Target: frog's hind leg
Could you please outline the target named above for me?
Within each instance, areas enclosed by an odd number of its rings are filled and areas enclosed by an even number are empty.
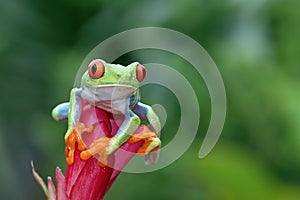
[[[62,103],[56,106],[52,111],[52,117],[57,121],[63,121],[68,119],[68,113],[70,105],[70,103],[68,102],[64,102],[66,103]]]
[[[142,141],[144,142],[142,146],[138,149],[137,153],[141,155],[146,155],[153,151],[158,150],[161,144],[161,142],[156,133],[152,132],[147,126],[142,126],[142,131],[139,133],[133,135],[129,138],[127,142],[130,144]]]
[[[139,150],[141,154],[144,153],[149,153],[145,155],[145,163],[148,164],[157,163],[157,162],[159,158],[159,150],[155,151],[153,151],[157,149],[159,149],[161,142],[159,138],[160,134],[161,127],[160,122],[158,117],[150,106],[147,105],[140,102],[138,102],[133,108],[133,112],[134,112],[142,119],[148,121],[151,129],[155,132],[156,136],[157,137],[148,137],[152,139],[150,140],[145,140],[144,146]],[[151,142],[149,141],[154,140]],[[154,147],[154,150],[152,148]]]

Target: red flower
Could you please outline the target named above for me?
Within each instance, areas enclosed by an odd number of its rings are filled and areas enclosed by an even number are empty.
[[[48,177],[48,187],[36,172],[32,163],[32,169],[34,177],[42,187],[46,195],[48,200],[65,200],[69,199],[74,200],[101,200],[109,189],[121,171],[134,155],[134,153],[138,152],[142,155],[146,143],[156,136],[148,127],[143,125],[139,127],[133,136],[117,150],[107,158],[107,163],[104,163],[101,155],[91,157],[85,160],[82,159],[83,155],[80,156],[81,152],[91,145],[96,140],[100,138],[110,138],[115,135],[118,130],[119,126],[123,121],[124,117],[122,116],[115,116],[105,111],[95,107],[90,104],[83,102],[80,122],[66,141],[66,160],[68,164],[65,178],[64,176],[59,168],[56,169],[56,190],[51,178],[52,177]]]

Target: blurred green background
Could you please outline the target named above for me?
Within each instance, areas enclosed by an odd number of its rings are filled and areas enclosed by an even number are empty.
[[[66,129],[66,123],[58,123],[51,119],[50,111],[58,103],[67,100],[75,78],[76,73],[86,55],[99,43],[109,37],[122,31],[137,27],[154,26],[169,28],[182,32],[199,42],[208,52],[216,63],[222,75],[226,88],[228,103],[226,122],[220,139],[212,153],[203,160],[198,159],[197,154],[208,125],[210,117],[210,101],[208,92],[204,82],[191,66],[179,57],[166,52],[151,50],[144,50],[130,53],[119,58],[117,62],[125,65],[138,59],[141,63],[155,62],[169,65],[181,72],[190,81],[197,93],[201,110],[201,119],[197,138],[183,157],[164,169],[146,174],[121,174],[109,192],[106,199],[185,199],[189,200],[210,199],[222,200],[241,199],[300,199],[300,95],[299,91],[300,77],[299,57],[300,53],[300,0],[253,0],[199,1],[193,0],[179,1],[125,1],[91,0],[87,1],[55,0],[0,0],[0,86],[1,90],[0,107],[0,199],[44,199],[44,195],[31,176],[30,160],[34,160],[37,169],[44,179],[48,175],[54,176],[54,172],[57,165],[65,169],[63,136]],[[175,135],[180,114],[178,104],[174,96],[164,88],[155,86],[142,89],[143,101],[149,104],[160,103],[168,108],[168,119],[163,131],[162,141],[168,143]]]

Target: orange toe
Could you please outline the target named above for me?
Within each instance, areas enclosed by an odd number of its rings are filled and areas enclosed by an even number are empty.
[[[78,122],[75,127],[68,137],[67,136],[66,143],[65,151],[66,157],[66,161],[68,165],[72,165],[74,161],[74,153],[76,148],[76,144],[79,151],[82,151],[86,149],[86,146],[81,137],[82,134],[86,132],[90,133],[93,129],[93,127],[92,126],[88,127],[85,126],[85,124]]]
[[[90,158],[91,156],[92,158],[92,154],[88,151],[90,150],[85,150],[87,151],[83,151],[80,153],[80,157],[82,160],[86,160]]]

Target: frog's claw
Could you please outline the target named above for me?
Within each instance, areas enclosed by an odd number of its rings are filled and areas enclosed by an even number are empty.
[[[161,142],[157,135],[153,132],[146,126],[143,126],[143,128],[142,132],[133,135],[129,138],[127,142],[130,144],[135,143],[140,141],[144,141],[143,145],[138,149],[137,153],[140,155],[145,155],[150,153],[150,152],[158,150],[160,148]]]
[[[102,137],[96,140],[90,145],[88,150],[82,151],[80,155],[81,159],[86,160],[93,156],[97,154],[99,155],[98,159],[99,163],[99,165],[103,167],[107,165],[107,159],[108,155],[109,155],[107,150],[110,145],[111,138],[106,137]]]
[[[73,130],[70,132],[65,141],[66,143],[65,151],[66,157],[66,161],[68,165],[69,165],[73,164],[74,160],[74,154],[76,146],[76,142],[77,143],[77,147],[79,151],[82,151],[86,149],[86,146],[81,137],[81,136],[84,132],[88,132],[88,133],[92,132],[93,128],[93,126],[91,126],[87,127],[85,124],[78,122]]]

